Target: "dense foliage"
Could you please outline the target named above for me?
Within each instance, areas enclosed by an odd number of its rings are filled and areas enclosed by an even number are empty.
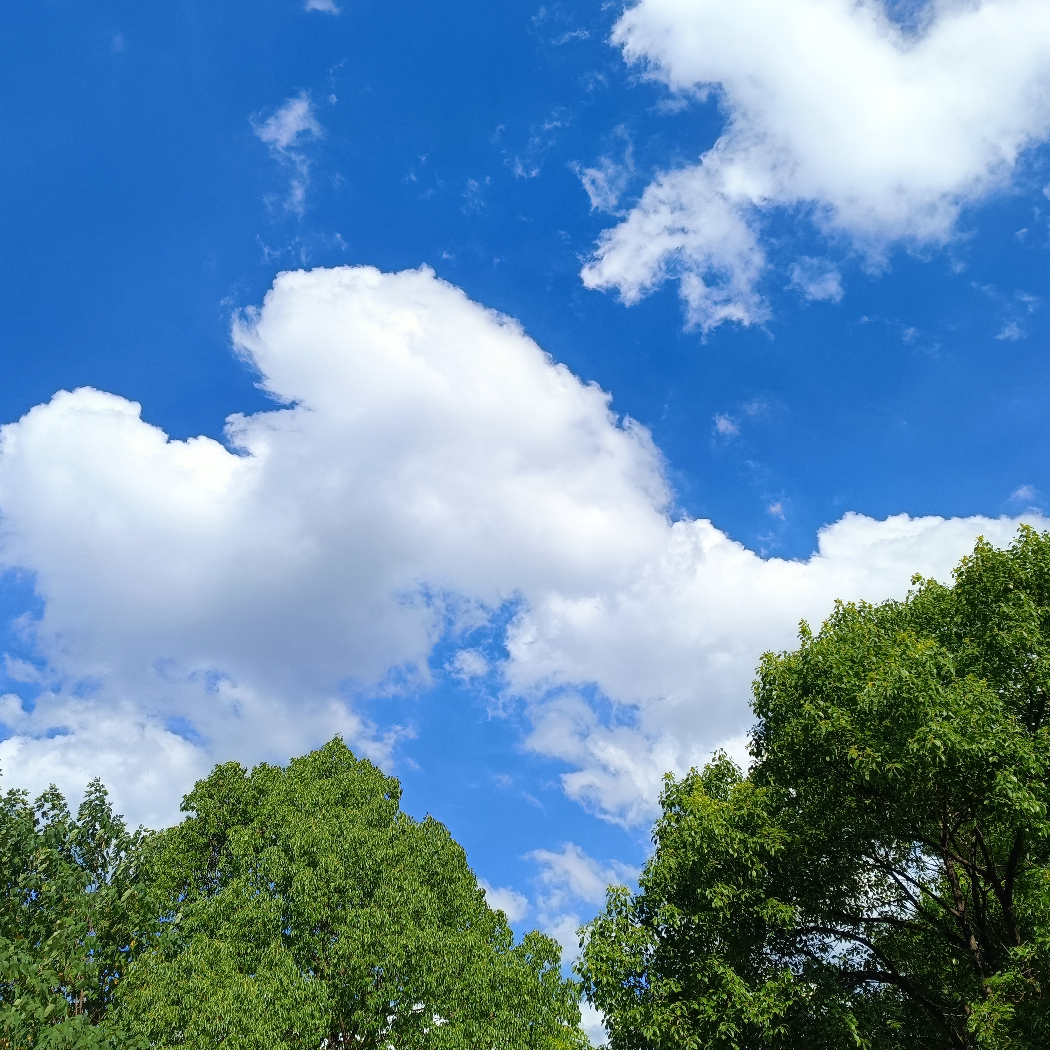
[[[24,791],[9,791],[0,801],[0,877],[4,882],[0,902],[0,1046],[5,1050],[131,1046],[113,1027],[103,1027],[121,977],[137,953],[147,948],[153,924],[136,858],[144,836],[128,834],[120,818],[114,816],[101,783],[92,782],[74,819],[60,794],[52,788],[31,805]]]
[[[723,755],[703,770],[666,783],[652,857],[635,893],[611,889],[605,911],[588,926],[581,968],[588,995],[608,1016],[613,1050],[716,1048],[1038,1048],[1050,1046],[1050,829],[1048,802],[1050,651],[1050,535],[1023,529],[1010,549],[997,551],[982,541],[957,569],[953,588],[917,578],[906,601],[839,605],[817,635],[803,625],[797,651],[764,657],[756,680],[752,767],[746,777]]]
[[[75,821],[53,790],[31,807],[22,794],[8,795],[1,834],[8,882],[3,914],[1,1047],[225,1047],[247,1050],[335,1047],[561,1050],[587,1045],[579,1028],[578,987],[561,976],[558,944],[535,931],[516,944],[502,912],[490,910],[461,849],[441,824],[429,818],[418,823],[399,810],[400,785],[336,741],[284,768],[262,764],[250,773],[234,763],[218,767],[185,798],[185,821],[159,834],[129,836],[110,811],[100,785],[93,785]]]

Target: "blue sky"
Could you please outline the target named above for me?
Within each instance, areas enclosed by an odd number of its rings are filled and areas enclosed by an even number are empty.
[[[834,598],[900,595],[915,569],[943,574],[981,531],[1008,538],[1019,515],[1041,515],[1047,478],[1047,252],[1050,245],[1050,17],[1029,0],[857,6],[844,0],[746,0],[728,11],[706,0],[643,0],[641,4],[340,2],[308,11],[299,1],[82,5],[46,0],[4,9],[2,199],[5,270],[0,293],[0,420],[10,424],[0,456],[6,707],[0,757],[7,783],[80,785],[97,768],[135,819],[164,820],[177,796],[215,760],[282,760],[338,730],[404,780],[408,809],[446,819],[484,879],[522,895],[523,921],[561,930],[594,912],[598,884],[643,862],[660,771],[683,768],[746,731],[749,670],[762,649],[789,646],[799,617],[819,618]],[[281,270],[345,267],[433,271],[371,284],[315,273],[254,315]],[[410,314],[439,386],[415,388],[397,348]],[[79,396],[17,422],[56,393],[87,387],[139,404],[146,428],[115,401]],[[236,412],[257,418],[248,452],[223,427]],[[508,329],[468,302],[517,320]],[[263,332],[231,338],[233,320]]]

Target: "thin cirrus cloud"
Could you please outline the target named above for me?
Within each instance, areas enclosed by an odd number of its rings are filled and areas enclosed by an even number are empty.
[[[952,240],[961,209],[1008,185],[1024,149],[1046,140],[1050,127],[1050,10],[1042,0],[942,0],[924,5],[924,16],[909,28],[891,20],[884,5],[873,0],[738,0],[643,0],[623,13],[611,36],[627,61],[683,96],[717,96],[728,117],[722,135],[697,164],[658,173],[620,224],[604,232],[582,275],[589,288],[616,289],[627,303],[635,302],[666,280],[677,279],[690,324],[706,331],[724,322],[761,323],[770,313],[759,287],[768,267],[763,235],[764,224],[777,208],[805,215],[825,234],[878,263],[892,245],[937,246]],[[811,283],[801,259],[792,279],[811,298],[837,299],[841,289],[835,277]]]
[[[304,91],[289,99],[264,121],[255,116],[249,119],[256,136],[269,147],[272,156],[282,164],[292,169],[288,193],[284,201],[284,208],[300,216],[304,213],[306,194],[309,185],[311,163],[302,148],[306,140],[322,138],[324,130],[316,118],[309,94]],[[322,7],[318,10],[329,10],[334,8]]]
[[[41,691],[32,708],[11,695],[0,700],[0,717],[11,735],[0,744],[3,773],[31,789],[55,781],[73,790],[100,773],[129,817],[156,824],[174,816],[170,804],[217,759],[283,759],[340,732],[362,753],[389,765],[406,735],[398,726],[375,727],[355,706],[355,697],[428,685],[433,647],[442,637],[466,638],[448,671],[465,684],[484,674],[527,716],[523,747],[562,762],[564,792],[598,816],[629,826],[651,818],[664,773],[700,762],[720,743],[741,753],[752,671],[762,650],[793,645],[799,617],[820,621],[837,597],[877,599],[905,593],[912,572],[944,578],[979,533],[1005,543],[1020,519],[844,518],[821,531],[817,550],[807,561],[764,560],[704,520],[675,519],[663,460],[645,427],[611,414],[608,395],[553,361],[511,319],[479,306],[426,268],[394,274],[350,267],[279,274],[263,305],[236,320],[232,340],[279,407],[227,421],[228,446],[205,437],[172,441],[125,398],[91,389],[61,392],[0,431],[0,566],[32,577],[42,610],[23,624],[35,661],[15,670],[35,678]],[[509,624],[484,652],[463,631],[509,612]]]

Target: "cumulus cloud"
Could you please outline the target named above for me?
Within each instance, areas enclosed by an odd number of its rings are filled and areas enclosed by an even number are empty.
[[[622,14],[611,36],[626,60],[682,97],[717,97],[728,118],[722,135],[696,165],[658,173],[625,220],[603,234],[582,278],[590,288],[616,288],[627,303],[635,302],[666,279],[677,278],[690,323],[706,331],[723,322],[760,323],[769,313],[758,286],[767,268],[762,226],[777,208],[807,217],[831,239],[846,242],[877,263],[891,245],[936,246],[951,240],[961,208],[1007,186],[1020,154],[1050,132],[1050,11],[1042,0],[933,0],[919,17],[907,17],[873,0],[738,0],[642,0]],[[835,282],[823,284],[824,298],[836,298]]]
[[[495,888],[483,878],[478,881],[485,893],[489,906],[505,913],[508,923],[512,926],[525,918],[529,910],[527,898],[522,894],[509,887]]]
[[[7,699],[0,717],[12,735],[0,744],[3,774],[33,789],[53,780],[73,788],[100,771],[132,818],[155,822],[172,816],[172,802],[217,759],[284,759],[340,732],[363,754],[388,763],[405,729],[371,725],[356,702],[360,697],[428,684],[430,654],[444,632],[511,618],[493,651],[456,656],[450,669],[466,680],[507,654],[497,671],[506,697],[524,707],[532,726],[525,745],[565,762],[564,790],[594,813],[626,824],[649,819],[663,773],[703,761],[714,746],[747,730],[750,677],[762,650],[791,646],[799,617],[820,621],[836,598],[902,596],[914,571],[943,578],[979,533],[1004,543],[1017,527],[1015,519],[868,518],[850,514],[821,532],[817,552],[806,561],[764,560],[705,521],[670,520],[671,495],[661,457],[644,427],[610,413],[608,395],[545,356],[513,320],[479,306],[426,269],[390,274],[360,267],[281,273],[262,305],[237,319],[233,341],[278,407],[227,421],[227,446],[205,437],[176,442],[141,418],[140,405],[93,389],[61,393],[0,430],[0,568],[31,573],[43,612],[24,624],[43,689],[34,706]]]
[[[254,117],[249,119],[257,137],[269,147],[272,156],[293,170],[288,195],[284,203],[285,208],[299,215],[304,213],[306,192],[309,184],[310,161],[301,148],[306,139],[323,137],[323,129],[316,118],[309,94],[305,91],[287,101],[265,120]],[[318,10],[336,10],[328,7],[319,7]]]

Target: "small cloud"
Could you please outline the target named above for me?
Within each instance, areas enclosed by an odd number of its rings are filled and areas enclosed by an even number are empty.
[[[5,654],[4,661],[5,665],[4,672],[9,679],[26,684],[43,684],[44,678],[42,671],[27,661],[13,657],[9,654]]]
[[[551,42],[556,46],[562,45],[576,39],[583,40],[587,39],[591,36],[589,30],[581,29],[565,33],[563,36]]]
[[[520,157],[515,156],[511,166],[512,172],[515,178],[533,178],[539,175],[541,169],[537,165],[523,161]]]
[[[677,94],[659,101],[650,110],[660,115],[674,115],[688,107],[693,100],[690,96],[683,94]]]
[[[605,1024],[604,1016],[591,1004],[585,1000],[580,1003],[581,1023],[591,1045],[597,1047],[607,1044],[608,1040],[608,1031]]]
[[[1017,323],[1013,322],[1008,322],[995,338],[1001,341],[1015,341],[1023,337],[1024,334]]]
[[[294,170],[285,204],[286,209],[302,217],[309,180],[310,162],[299,148],[304,138],[321,138],[325,132],[314,115],[312,103],[308,93],[303,91],[299,95],[289,99],[274,113],[264,121],[254,116],[249,119],[255,135],[269,147],[272,156],[282,163],[291,166]]]
[[[567,901],[575,899],[597,906],[604,902],[608,885],[635,880],[639,872],[628,865],[615,861],[608,867],[603,867],[575,843],[565,842],[560,852],[538,849],[526,854],[526,858],[542,865],[539,881],[547,889],[542,904],[550,910],[561,908]]]
[[[125,51],[125,39],[121,33],[114,33],[111,38],[111,51],[114,53],[119,53]]]
[[[904,329],[901,336],[903,342],[907,344],[913,343],[919,334],[919,330],[914,327],[909,327]]]
[[[1017,509],[1022,509],[1026,512],[1042,514],[1044,501],[1042,494],[1035,486],[1025,483],[1012,492],[1006,502]]]
[[[318,11],[336,15],[340,13],[340,9],[333,0],[305,0],[304,6],[304,10],[309,11]]]
[[[1026,238],[1028,233],[1028,227],[1017,230],[1014,235],[1018,240],[1023,242]]]
[[[446,664],[446,668],[452,676],[464,682],[468,682],[484,675],[490,670],[488,662],[482,653],[476,649],[465,649],[457,652],[453,658]]]
[[[466,212],[480,212],[485,206],[483,190],[491,181],[491,177],[487,177],[482,181],[468,178],[466,187],[462,194],[465,203],[462,210]]]
[[[588,196],[592,211],[614,212],[634,172],[633,146],[626,130],[621,124],[616,130],[616,134],[624,139],[625,144],[622,161],[616,161],[604,156],[599,159],[596,166],[584,168],[574,161],[570,167],[580,180]]]
[[[734,436],[739,434],[739,425],[729,416],[718,412],[714,417],[714,428],[717,433],[724,436]]]
[[[528,901],[526,897],[509,887],[494,887],[482,878],[477,881],[486,895],[487,902],[491,908],[503,911],[506,916],[508,923],[512,925],[520,921],[525,917],[529,910]]]
[[[274,150],[282,153],[298,143],[300,136],[322,137],[324,131],[314,116],[311,99],[306,91],[289,99],[273,114],[263,122],[252,116],[251,123],[256,136]]]
[[[778,501],[769,505],[767,508],[767,513],[784,521],[785,516],[782,502]]]
[[[794,288],[806,299],[812,301],[829,301],[838,302],[843,298],[843,291],[841,274],[828,260],[804,256],[792,265],[790,287]]]
[[[15,694],[10,693],[0,696],[0,724],[12,728],[28,720],[28,715],[23,706],[21,698]]]
[[[544,916],[541,924],[544,933],[559,943],[562,949],[562,964],[570,964],[578,958],[580,952],[579,939],[579,929],[583,924],[581,918],[575,912],[553,916]]]
[[[1015,300],[1023,304],[1026,308],[1028,313],[1033,313],[1041,304],[1043,298],[1020,290],[1016,290],[1014,294]]]

